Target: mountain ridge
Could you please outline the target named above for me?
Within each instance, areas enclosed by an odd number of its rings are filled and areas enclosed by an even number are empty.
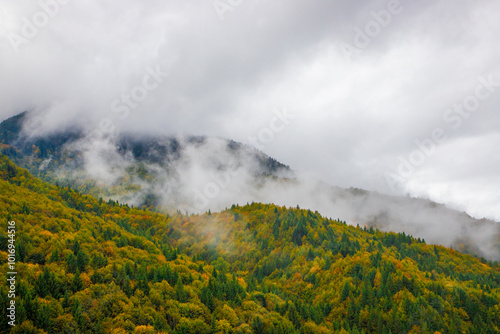
[[[500,268],[497,263],[482,260],[439,246],[433,246],[407,235],[350,226],[343,222],[324,218],[318,212],[258,203],[232,207],[220,213],[207,213],[202,215],[162,214],[84,195],[70,188],[52,185],[38,179],[0,155],[0,213],[16,223],[16,234],[18,293],[16,298],[17,326],[12,330],[3,322],[0,333],[81,333],[90,332],[113,333],[275,333],[301,334],[316,333],[425,333],[446,332],[493,333],[500,331]],[[6,236],[0,234],[0,257],[6,258]],[[3,284],[0,288],[0,302],[8,302],[6,288]],[[6,308],[1,308],[1,321],[6,322]],[[6,265],[0,269],[0,276],[5,279]]]
[[[97,139],[87,136],[85,131],[74,128],[32,138],[22,133],[23,124],[28,116],[28,112],[24,112],[0,123],[0,141],[2,145],[1,151],[19,165],[28,169],[32,173],[49,181],[66,184],[97,196],[119,199],[130,202],[135,190],[142,188],[167,188],[175,184],[175,180],[158,185],[159,180],[158,171],[175,176],[176,170],[184,168],[190,162],[181,160],[186,150],[199,156],[211,150],[203,163],[215,171],[232,172],[242,167],[248,167],[248,172],[253,178],[277,176],[283,174],[292,175],[290,167],[281,163],[258,150],[232,140],[200,136],[186,136],[182,137],[141,135],[130,133],[124,133],[117,136]],[[98,175],[87,172],[94,167],[86,165],[88,158],[92,153],[100,157],[92,156],[90,160],[104,159],[107,163],[110,159],[115,159],[116,164],[111,163],[110,168],[121,175]],[[141,198],[133,201],[134,205],[158,206],[157,195],[147,191]],[[103,181],[104,187],[95,186],[95,181]],[[127,192],[132,189],[131,197],[120,197]],[[108,182],[110,177],[115,179],[111,184]],[[111,186],[119,186],[113,190]],[[171,202],[167,206],[172,209]]]
[[[263,154],[234,141],[200,137],[188,137],[184,140],[168,138],[164,141],[157,136],[139,137],[132,134],[122,134],[119,141],[105,140],[81,144],[82,133],[75,130],[28,140],[21,134],[23,118],[27,115],[22,113],[0,124],[1,151],[22,167],[26,167],[33,173],[53,183],[69,186],[85,193],[130,204],[134,206],[194,212],[219,211],[234,204],[243,204],[255,201],[281,205],[306,207],[329,216],[338,215],[353,225],[372,226],[388,231],[404,232],[423,238],[429,242],[453,247],[461,251],[496,260],[500,260],[500,224],[486,219],[479,220],[428,200],[396,197],[354,188],[347,189],[301,179],[290,168]]]

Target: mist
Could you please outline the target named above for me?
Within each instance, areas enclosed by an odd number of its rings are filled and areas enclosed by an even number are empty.
[[[256,149],[220,138],[182,137],[145,137],[128,135],[90,141],[85,138],[65,145],[64,155],[75,157],[74,161],[81,160],[77,167],[70,163],[58,167],[56,174],[59,179],[81,183],[96,181],[98,186],[105,191],[100,194],[106,199],[112,199],[135,206],[152,205],[166,212],[177,210],[188,214],[221,211],[235,205],[243,205],[254,202],[271,203],[288,207],[297,207],[317,211],[324,216],[345,221],[350,225],[373,226],[384,231],[402,232],[424,239],[429,244],[437,244],[480,255],[490,259],[500,260],[500,231],[498,223],[488,220],[477,220],[465,213],[453,210],[444,205],[427,200],[408,197],[396,197],[354,188],[344,188],[327,184],[308,174],[294,171],[282,165],[278,168],[270,169],[265,165],[269,158]],[[140,150],[130,142],[141,143]],[[42,166],[50,165],[50,161],[45,161]]]
[[[387,1],[375,0],[359,2],[313,0],[306,3],[294,0],[256,1],[235,1],[221,14],[210,1],[193,3],[131,0],[87,1],[0,1],[0,120],[26,110],[33,111],[34,126],[30,130],[31,135],[49,133],[77,126],[105,133],[130,131],[135,133],[168,136],[204,136],[228,138],[250,145],[306,174],[333,185],[360,188],[387,194],[428,198],[479,218],[500,219],[500,163],[498,159],[500,86],[499,2],[494,0]],[[418,143],[427,143],[440,128],[444,139],[425,152]],[[273,123],[275,109],[295,115],[287,123]],[[412,172],[402,177],[398,171],[412,160]],[[41,23],[33,19],[45,16],[50,19]],[[396,174],[397,184],[387,179]],[[281,131],[269,132],[273,126]]]

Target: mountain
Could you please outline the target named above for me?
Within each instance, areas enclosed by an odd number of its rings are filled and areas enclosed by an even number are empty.
[[[433,246],[405,234],[386,233],[372,228],[360,228],[323,217],[317,212],[258,203],[232,207],[219,213],[207,213],[202,215],[164,214],[84,195],[70,188],[55,186],[38,179],[0,155],[0,207],[2,231],[7,231],[7,222],[15,221],[16,277],[16,328],[7,324],[7,307],[2,307],[0,333],[295,333],[498,333],[500,329],[500,265],[440,246]],[[0,234],[1,280],[7,280],[7,253],[10,237]],[[1,305],[10,304],[7,285],[0,286]]]
[[[30,137],[22,128],[29,114],[23,113],[0,123],[0,151],[17,164],[49,182],[71,187],[84,193],[133,205],[163,211],[202,212],[223,210],[234,204],[243,205],[254,201],[292,207],[298,205],[331,217],[341,217],[350,224],[377,228],[387,231],[404,232],[424,239],[428,242],[454,248],[460,251],[489,259],[500,260],[500,224],[490,220],[473,218],[465,213],[452,210],[443,205],[428,200],[403,197],[395,197],[353,188],[347,189],[333,186],[302,177],[287,166],[250,147],[230,140],[202,137],[189,137],[179,138],[125,134],[113,137],[99,138],[88,138],[82,130],[72,129]]]
[[[232,140],[204,137],[174,137],[128,134],[96,138],[80,129],[72,128],[52,133],[33,136],[23,131],[23,125],[30,115],[25,112],[8,119],[0,124],[0,150],[17,164],[48,181],[64,184],[96,196],[116,199],[136,206],[161,207],[172,209],[183,207],[192,211],[197,210],[197,206],[188,199],[196,195],[189,183],[195,178],[202,186],[207,183],[224,177],[242,173],[256,182],[266,177],[291,175],[290,168],[257,150]],[[211,175],[202,176],[208,171],[212,171]],[[185,175],[187,170],[191,175]],[[187,180],[181,180],[183,175]],[[199,192],[204,190],[194,189]]]
[[[5,120],[0,125],[0,142],[5,145],[15,147],[15,150],[7,150],[6,152],[20,160],[29,156],[45,161],[51,158],[61,162],[67,159],[78,159],[72,165],[81,167],[83,162],[78,154],[83,145],[91,139],[96,139],[79,128],[71,128],[49,134],[32,136],[23,132],[23,125],[30,113],[24,112]],[[184,150],[188,149],[188,146],[203,146],[211,138],[196,136],[181,138],[125,134],[113,139],[113,143],[119,153],[123,156],[130,154],[138,161],[146,163],[163,165],[180,159]],[[254,159],[257,164],[254,172],[258,174],[269,175],[283,171],[290,171],[289,167],[258,151],[235,141],[220,139],[221,149],[225,149],[237,158],[247,154],[249,159]],[[47,164],[44,169],[50,167],[61,167]]]

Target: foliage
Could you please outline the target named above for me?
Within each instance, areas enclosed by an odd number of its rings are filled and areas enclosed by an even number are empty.
[[[324,218],[317,212],[255,203],[205,215],[162,214],[94,198],[67,187],[60,187],[45,183],[12,164],[6,157],[0,156],[0,214],[7,218],[0,223],[3,234],[8,220],[16,220],[17,232],[16,241],[18,278],[16,303],[17,325],[12,332],[49,333],[363,333],[439,332],[496,333],[500,331],[500,269],[498,265],[439,246],[428,245],[423,241],[404,234],[384,233],[377,230],[349,226],[344,223]],[[0,235],[1,279],[5,283],[7,270],[6,235]],[[2,305],[0,333],[8,333],[5,309]],[[6,284],[0,286],[1,305],[8,303]]]

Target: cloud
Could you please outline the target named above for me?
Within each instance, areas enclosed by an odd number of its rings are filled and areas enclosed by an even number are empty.
[[[375,226],[383,230],[402,232],[425,239],[429,243],[457,247],[467,246],[468,250],[491,259],[499,259],[498,239],[500,235],[498,223],[476,220],[467,215],[430,201],[403,197],[394,197],[353,188],[347,189],[331,186],[314,179],[311,175],[300,173],[291,173],[287,170],[278,170],[272,175],[264,176],[270,172],[265,169],[265,157],[257,151],[219,138],[155,138],[122,137],[117,140],[111,139],[91,141],[81,140],[66,146],[62,157],[74,157],[71,161],[60,167],[56,172],[59,177],[82,185],[94,179],[106,189],[99,195],[138,206],[155,204],[163,209],[194,213],[225,210],[235,204],[244,205],[251,202],[273,203],[290,207],[298,206],[315,211],[329,217],[342,219],[353,225]]]
[[[301,171],[306,171],[329,183],[391,193],[384,174],[397,171],[401,157],[408,157],[417,147],[414,141],[429,138],[435,128],[448,126],[442,119],[446,110],[473,93],[481,76],[491,75],[500,82],[499,47],[497,42],[500,26],[496,17],[500,4],[495,0],[467,1],[400,1],[397,13],[370,38],[369,44],[347,60],[341,48],[344,43],[356,47],[356,31],[366,31],[382,11],[389,10],[391,1],[372,0],[362,4],[336,1],[245,1],[226,12],[222,21],[210,1],[193,3],[130,0],[101,2],[94,0],[83,2],[52,0],[59,3],[58,12],[15,52],[10,37],[14,33],[22,36],[23,24],[44,10],[41,2],[1,0],[0,22],[0,85],[1,119],[25,110],[35,110],[39,118],[34,132],[59,131],[71,125],[83,126],[90,131],[101,126],[103,119],[109,119],[117,131],[163,134],[207,135],[230,138],[245,142],[268,125],[275,109],[285,107],[298,117],[263,148],[266,153]],[[500,91],[492,95],[457,129],[447,129],[448,140],[406,181],[400,191],[433,199],[467,211],[477,217],[485,216],[500,220],[500,207],[491,204],[500,203],[500,195],[492,186],[498,183],[495,145],[487,144],[498,138]],[[130,109],[127,117],[113,109],[113,102],[133,94],[135,88],[142,85],[149,70],[159,67],[169,75],[142,100]]]

